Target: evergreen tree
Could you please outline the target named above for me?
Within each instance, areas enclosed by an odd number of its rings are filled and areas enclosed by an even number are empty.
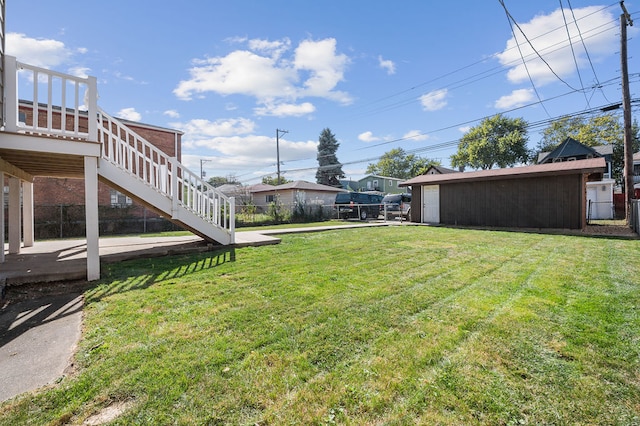
[[[325,128],[321,133],[319,137],[317,160],[318,160],[318,168],[316,174],[316,183],[336,187],[340,186],[339,178],[345,178],[345,176],[342,170],[342,164],[338,162],[336,154],[339,144],[329,128]]]

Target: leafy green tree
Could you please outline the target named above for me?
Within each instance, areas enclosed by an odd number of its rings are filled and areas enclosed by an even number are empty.
[[[280,176],[280,177],[279,181],[277,176],[264,176],[262,179],[262,183],[265,184],[276,186],[287,183],[292,182],[292,180],[287,180],[284,176]]]
[[[554,121],[542,132],[542,137],[536,148],[536,156],[541,152],[550,152],[568,137],[572,138],[587,146],[613,145],[612,168],[613,177],[617,182],[621,183],[624,165],[624,135],[623,126],[618,117],[612,114],[602,114],[591,118],[579,117],[562,118]],[[632,151],[637,153],[640,149],[640,130],[638,123],[634,121],[632,128]]]
[[[614,145],[621,143],[623,136],[623,130],[622,125],[616,116],[609,114],[605,114],[589,118],[581,117],[565,117],[551,122],[549,126],[543,130],[541,140],[537,143],[536,149],[538,153],[551,151],[561,143],[568,137],[572,138],[587,146]]]
[[[476,169],[488,170],[496,166],[502,168],[528,162],[530,155],[527,145],[528,138],[527,133],[527,122],[521,118],[509,118],[500,114],[484,119],[480,124],[470,129],[461,139],[456,153],[451,156],[451,164],[455,167],[470,167]]]
[[[225,184],[241,184],[238,180],[235,175],[231,174],[227,176],[214,176],[210,178],[209,177],[208,183],[216,188]]]
[[[414,154],[408,154],[401,148],[394,148],[382,155],[377,163],[370,163],[367,168],[366,173],[371,174],[402,179],[408,179],[423,173],[432,165],[440,165],[439,161],[417,156]]]
[[[316,174],[316,183],[336,187],[340,186],[339,179],[345,177],[342,168],[342,164],[338,162],[336,154],[339,144],[329,128],[325,128],[321,132],[317,149],[318,151],[317,155],[318,167]]]

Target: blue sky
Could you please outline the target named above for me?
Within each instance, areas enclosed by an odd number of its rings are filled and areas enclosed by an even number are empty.
[[[529,145],[533,148],[539,139],[538,132],[547,120],[621,101],[619,2],[504,0],[504,7],[517,23],[510,22],[500,1],[461,0],[457,2],[353,0],[349,1],[259,0],[210,1],[112,0],[108,2],[57,0],[8,0],[6,8],[7,53],[21,61],[75,75],[97,76],[100,107],[112,115],[183,131],[183,163],[196,172],[202,163],[208,177],[233,175],[248,185],[276,172],[276,128],[289,131],[280,137],[281,172],[289,179],[314,181],[318,136],[328,126],[341,144],[336,154],[348,178],[359,179],[365,174],[366,166],[394,147],[449,165],[449,156],[456,151],[456,141],[483,118],[499,113],[541,124],[531,127]],[[640,96],[639,2],[624,2],[636,23],[628,29],[632,99]]]

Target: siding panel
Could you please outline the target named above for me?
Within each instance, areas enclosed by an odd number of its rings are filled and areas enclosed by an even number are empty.
[[[582,175],[558,175],[521,179],[504,179],[481,181],[469,181],[441,184],[441,223],[451,225],[502,227],[552,228],[573,229],[580,229],[582,225],[581,215],[583,211],[581,204],[583,198]]]

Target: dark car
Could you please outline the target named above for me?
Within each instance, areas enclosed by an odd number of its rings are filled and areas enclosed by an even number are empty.
[[[386,215],[387,220],[393,219],[397,217],[404,218],[408,220],[410,219],[411,205],[411,194],[404,193],[402,194],[388,194],[382,199],[381,214]]]
[[[365,220],[368,218],[377,218],[380,213],[380,204],[383,198],[382,195],[360,192],[344,192],[336,195],[335,203],[339,218],[358,218],[361,220]]]

